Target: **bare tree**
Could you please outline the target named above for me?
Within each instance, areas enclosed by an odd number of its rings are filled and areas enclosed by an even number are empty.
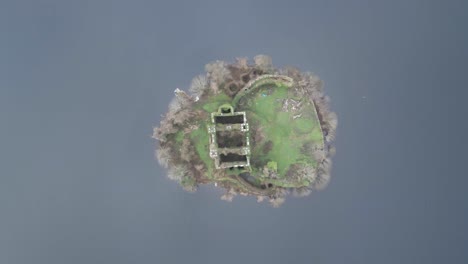
[[[153,128],[153,133],[152,137],[157,140],[161,142],[166,142],[167,140],[167,135],[172,134],[177,132],[178,130],[174,125],[173,120],[174,122],[174,113],[168,112],[164,118],[160,123],[160,126],[158,127]]]
[[[229,193],[226,193],[221,196],[221,200],[227,201],[228,202],[232,202],[232,201],[234,197],[235,196]]]
[[[325,122],[327,127],[327,132],[326,141],[329,142],[333,141],[335,137],[337,125],[338,125],[338,122],[336,113],[332,112],[328,112],[326,116]]]
[[[330,157],[326,157],[328,158],[325,158],[322,162],[319,167],[319,169],[325,172],[329,173],[332,167],[332,159],[331,161]]]
[[[165,141],[165,139],[162,135],[161,131],[159,127],[153,127],[153,133],[152,138],[156,140],[163,141]]]
[[[332,162],[330,158],[326,158],[319,164],[317,176],[315,180],[313,181],[311,185],[314,189],[319,190],[324,189],[328,184],[330,180],[330,171],[332,166]]]
[[[289,189],[284,188],[281,188],[277,189],[277,190],[275,194],[276,197],[286,197],[290,193]]]
[[[336,136],[335,133],[330,133],[325,136],[325,140],[326,142],[330,142],[334,141]]]
[[[182,125],[192,118],[194,114],[190,107],[193,102],[193,98],[188,95],[183,91],[176,89],[175,92],[175,96],[169,105],[169,110],[164,117],[164,118],[160,123],[160,127],[153,129],[153,138],[154,138],[164,143],[167,139],[167,135],[175,133],[179,130],[175,125]]]
[[[313,192],[312,191],[309,187],[301,187],[293,189],[293,195],[297,197],[304,197],[309,195]]]
[[[181,179],[181,184],[184,190],[190,192],[195,192],[197,189],[197,184],[196,180],[193,176],[186,174],[182,180]]]
[[[323,159],[325,159],[326,155],[324,150],[322,148],[318,148],[313,152],[313,156],[315,160],[319,163],[322,162]]]
[[[183,161],[190,162],[193,160],[196,154],[193,146],[191,142],[188,138],[184,138],[182,142],[182,144],[180,148],[181,158]]]
[[[309,165],[304,165],[300,166],[298,171],[297,172],[300,176],[300,178],[309,180],[310,182],[314,181],[317,175],[317,171],[316,170],[313,166]]]
[[[186,108],[190,108],[190,107],[194,101],[193,97],[189,96],[186,92],[181,90],[177,88],[174,92],[175,93],[175,97],[173,98],[169,104],[169,108],[168,115],[174,114],[182,109]]]
[[[169,104],[169,113],[174,113],[180,110],[182,107],[181,101],[176,97],[174,97]]]
[[[223,61],[219,60],[215,61],[205,65],[205,69],[208,75],[209,79],[213,80],[214,81],[218,84],[220,84],[230,77],[230,72],[228,68],[227,67],[227,63]]]
[[[280,69],[280,74],[288,76],[292,78],[296,81],[300,81],[302,78],[302,76],[300,71],[297,67],[291,66],[286,66],[282,69]]]
[[[195,114],[191,109],[185,108],[180,110],[176,113],[173,116],[172,123],[173,121],[174,125],[183,125],[191,121]]]
[[[270,56],[259,54],[261,55],[256,55],[254,58],[254,62],[256,66],[260,69],[265,72],[271,72],[273,68],[272,58]]]
[[[248,69],[249,65],[248,67],[248,58],[246,57],[238,57],[240,58],[236,58],[236,64],[239,68],[244,69]]]
[[[199,75],[192,79],[192,81],[189,90],[194,97],[200,97],[208,88],[208,81],[205,75]]]
[[[192,104],[194,102],[194,98],[189,95],[184,91],[177,88],[174,92],[177,99],[180,103],[182,108],[189,108]]]
[[[272,206],[276,208],[280,207],[285,201],[285,198],[283,197],[278,197],[274,198],[270,198],[270,200],[269,201]]]
[[[330,178],[330,174],[326,173],[321,173],[317,175],[316,179],[311,185],[314,189],[318,190],[322,190],[323,189],[328,185]]]
[[[262,171],[261,176],[265,178],[275,179],[278,178],[278,173],[274,169],[267,167],[269,166],[264,166]]]
[[[322,116],[326,116],[325,115],[329,110],[327,102],[325,100],[323,93],[319,92],[312,92],[312,99],[318,112],[322,114]]]
[[[169,168],[168,175],[169,179],[179,182],[188,174],[188,170],[186,166],[181,164],[177,164]]]
[[[172,159],[170,151],[171,150],[167,147],[160,146],[156,151],[156,157],[160,165],[165,168],[169,168],[168,167]]]
[[[304,72],[303,74],[302,72],[302,77],[300,81],[299,82],[305,89],[309,91],[322,92],[323,90],[323,82],[318,76],[311,72]]]
[[[202,175],[205,175],[206,173],[206,166],[203,164],[201,163],[194,166],[194,167],[198,172],[199,173]]]
[[[232,189],[228,189],[230,190],[227,190],[225,194],[221,196],[221,200],[228,201],[228,202],[232,202],[233,198],[235,197],[237,193]]]
[[[196,187],[198,186],[192,185],[183,185],[183,189],[188,192],[192,193],[196,192],[198,188]]]
[[[336,148],[334,146],[330,145],[328,147],[328,156],[330,157],[334,157],[336,154]]]

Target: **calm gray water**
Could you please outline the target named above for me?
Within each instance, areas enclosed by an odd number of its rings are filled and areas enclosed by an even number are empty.
[[[0,6],[0,264],[234,263],[468,263],[467,155],[465,137],[468,133],[465,116],[468,50],[466,1],[257,1],[68,1],[58,0],[4,1]],[[292,65],[317,73],[325,82],[325,88],[339,117],[339,125],[332,181],[327,189],[303,199],[288,199],[283,207],[275,209],[245,197],[227,203],[219,199],[223,192],[212,187],[201,188],[195,195],[187,193],[168,179],[153,158],[152,126],[158,124],[176,87],[187,88],[193,76],[203,72],[204,63],[217,59],[232,61],[238,56],[253,56],[260,53],[270,54],[277,66]]]

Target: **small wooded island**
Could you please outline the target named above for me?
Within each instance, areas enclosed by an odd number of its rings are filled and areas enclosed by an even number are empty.
[[[254,63],[250,64],[247,58],[238,58],[236,62],[231,64],[221,61],[215,61],[205,66],[206,74],[198,76],[193,79],[188,93],[175,89],[175,96],[161,122],[159,127],[154,128],[153,138],[157,140],[156,156],[161,166],[168,169],[168,177],[180,183],[186,191],[195,191],[198,185],[211,183],[227,190],[222,199],[230,201],[236,194],[257,196],[259,202],[267,198],[275,207],[283,203],[287,194],[291,192],[298,196],[306,196],[313,190],[323,189],[330,180],[331,157],[334,153],[333,142],[337,125],[337,116],[328,109],[329,98],[323,94],[323,83],[315,74],[300,72],[297,68],[289,67],[278,69],[273,67],[271,58],[265,55],[254,56]]]

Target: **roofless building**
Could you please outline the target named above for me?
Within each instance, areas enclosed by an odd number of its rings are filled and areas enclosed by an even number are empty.
[[[249,125],[248,125],[245,112],[234,112],[234,108],[228,104],[224,104],[219,107],[217,112],[211,113],[211,125],[208,126],[208,131],[210,135],[210,157],[214,159],[216,168],[221,169],[241,167],[250,167],[250,152]]]

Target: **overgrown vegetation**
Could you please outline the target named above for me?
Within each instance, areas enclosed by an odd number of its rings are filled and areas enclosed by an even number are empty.
[[[212,183],[227,190],[222,199],[230,202],[236,194],[257,196],[259,201],[268,200],[275,207],[283,203],[287,194],[291,192],[297,196],[307,196],[314,190],[319,190],[326,187],[330,179],[331,161],[330,156],[335,152],[331,144],[335,137],[337,125],[337,116],[328,109],[329,98],[323,94],[323,82],[313,73],[303,73],[293,67],[274,69],[270,56],[259,55],[254,58],[254,63],[250,65],[246,58],[239,58],[233,65],[222,61],[216,61],[205,66],[206,75],[200,75],[194,78],[189,89],[190,95],[176,88],[174,98],[169,105],[169,109],[161,121],[159,127],[154,128],[153,138],[158,142],[156,156],[161,166],[168,169],[168,177],[178,182],[188,191],[195,191],[199,184]],[[226,103],[233,105],[236,111],[245,111],[250,129],[251,166],[244,168],[216,169],[209,152],[210,141],[207,126],[211,124],[210,114]],[[222,147],[235,146],[243,146],[246,142],[233,142],[244,137],[234,135],[231,139],[219,140]],[[222,138],[224,133],[217,133]]]

